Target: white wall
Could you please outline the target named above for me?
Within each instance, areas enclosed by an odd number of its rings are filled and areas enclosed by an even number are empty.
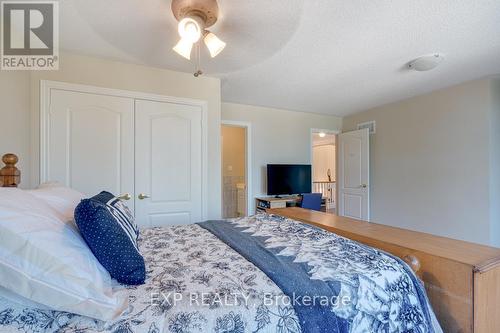
[[[490,145],[490,204],[491,236],[492,244],[500,245],[500,79],[492,81],[492,94],[493,100],[491,112]]]
[[[266,165],[272,163],[311,164],[311,128],[317,128],[334,131],[341,130],[342,120],[338,117],[299,112],[230,103],[222,103],[222,119],[226,120],[250,122],[252,126],[252,190],[251,197],[266,195],[267,190],[266,179]]]
[[[490,117],[492,101],[491,87],[492,81],[485,79],[471,82],[370,110],[343,119],[344,131],[355,130],[357,123],[373,120],[377,121],[377,133],[370,136],[371,172],[371,219],[376,222],[480,243],[500,245],[498,237],[492,237],[494,229],[491,225],[500,223],[490,219]]]
[[[327,144],[325,145],[318,145],[313,147],[313,181],[329,181],[328,176],[328,168],[330,171],[332,181],[335,181],[336,175],[336,167],[335,162],[336,152],[335,145],[331,144]]]
[[[220,79],[205,77],[195,78],[189,74],[107,60],[98,58],[62,53],[60,57],[60,71],[35,71],[28,74],[12,74],[2,71],[0,82],[5,88],[0,91],[1,96],[2,108],[12,106],[8,113],[12,117],[16,109],[20,111],[14,115],[19,128],[14,127],[9,131],[14,133],[8,140],[12,147],[0,146],[4,150],[9,150],[20,155],[22,159],[22,170],[24,179],[28,179],[31,186],[38,184],[39,178],[39,92],[40,80],[50,80],[97,86],[203,100],[208,102],[208,173],[209,177],[208,182],[209,191],[208,204],[208,212],[209,218],[219,218],[221,212],[220,109]],[[18,146],[14,145],[15,142],[20,142]],[[25,146],[28,141],[30,146]],[[31,126],[27,125],[29,120]],[[26,161],[30,162],[28,167]]]

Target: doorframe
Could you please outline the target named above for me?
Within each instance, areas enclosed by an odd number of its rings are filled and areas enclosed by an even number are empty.
[[[336,180],[335,189],[335,213],[338,214],[339,205],[338,204],[338,185],[337,181],[338,177],[337,178],[338,168],[338,145],[337,147],[338,139],[338,135],[343,132],[340,130],[336,130],[316,128],[311,128],[310,131],[309,140],[310,158],[309,156],[312,172],[312,176],[311,178],[312,182],[311,186],[313,187],[314,178],[313,157],[313,137],[314,133],[324,132],[324,133],[336,136],[335,141],[335,182]]]
[[[310,160],[312,165],[313,159],[313,148],[312,150],[313,144],[313,137],[314,133],[324,132],[325,134],[332,135],[338,135],[342,133],[340,130],[332,130],[316,128],[311,128],[310,131],[310,135],[309,139],[310,143]]]
[[[226,120],[221,120],[221,128],[223,125],[228,126],[239,127],[246,128],[246,175],[247,197],[247,214],[248,216],[252,215],[253,211],[252,207],[254,202],[253,200],[252,183],[252,126],[251,122],[240,121]],[[223,181],[222,176],[222,146],[221,147],[221,181]],[[221,208],[223,212],[223,201],[221,198]],[[221,197],[223,192],[223,188],[221,188]],[[221,140],[221,145],[223,144]]]
[[[206,221],[208,214],[208,101],[187,98],[183,98],[157,94],[110,88],[88,85],[68,83],[60,81],[40,80],[40,85],[39,89],[40,99],[39,110],[40,108],[39,137],[39,157],[40,163],[39,168],[40,184],[48,180],[49,143],[50,131],[49,115],[51,102],[50,98],[52,90],[62,90],[83,93],[128,98],[135,100],[144,100],[199,107],[202,114],[202,180],[201,184],[202,188],[202,219]]]

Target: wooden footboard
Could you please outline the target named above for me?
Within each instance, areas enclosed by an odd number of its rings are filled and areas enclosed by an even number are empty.
[[[2,160],[5,165],[4,167],[0,168],[0,187],[17,187],[20,182],[20,171],[17,169],[16,164],[18,161],[18,157],[14,154],[6,154],[2,156]]]
[[[431,303],[444,332],[449,333],[487,333],[500,332],[500,316],[497,311],[500,307],[500,249],[393,227],[341,217],[334,215],[297,208],[268,209],[268,213],[276,214],[317,226],[340,235],[389,252],[407,261],[417,273],[424,282]]]

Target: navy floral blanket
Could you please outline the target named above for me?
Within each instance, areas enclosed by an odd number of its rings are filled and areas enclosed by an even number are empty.
[[[408,266],[398,258],[384,252],[312,226],[278,216],[270,215],[258,215],[258,216],[227,221],[207,221],[198,225],[208,230],[269,276],[284,293],[295,310],[302,332],[441,332],[428,301],[424,288]]]

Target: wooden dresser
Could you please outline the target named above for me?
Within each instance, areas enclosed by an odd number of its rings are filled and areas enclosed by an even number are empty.
[[[500,249],[476,244],[388,226],[341,217],[334,215],[297,208],[283,208],[281,209],[270,209],[266,212],[287,217],[320,227],[337,234],[386,251],[405,259],[412,258],[415,262],[417,273],[424,282],[431,303],[438,319],[445,333],[493,333],[500,332]]]

